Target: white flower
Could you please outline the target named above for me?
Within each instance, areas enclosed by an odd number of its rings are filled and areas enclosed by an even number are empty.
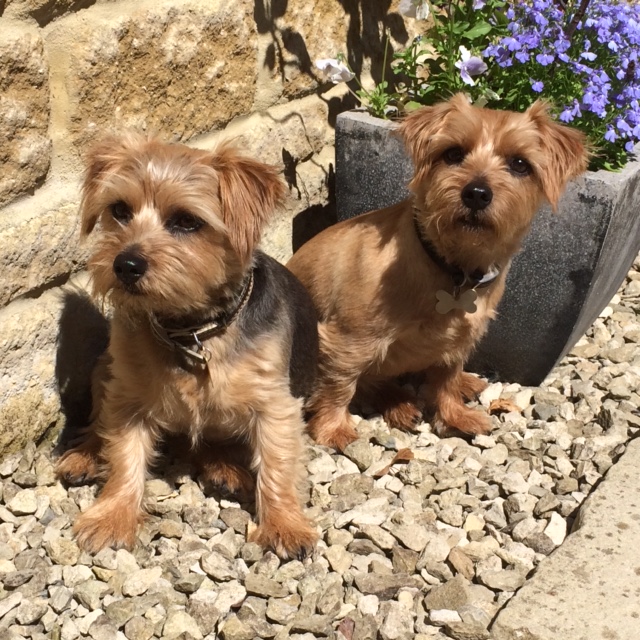
[[[429,5],[427,0],[402,0],[399,4],[399,12],[406,17],[413,18],[420,20],[426,20],[429,16]]]
[[[316,61],[316,67],[321,70],[330,81],[335,84],[343,82],[348,82],[354,78],[355,74],[343,63],[335,59],[322,59]]]
[[[471,56],[471,52],[461,45],[459,49],[461,55],[460,60],[455,63],[455,66],[459,69],[462,80],[467,84],[473,86],[475,83],[471,76],[479,75],[485,72],[488,67],[478,56]]]

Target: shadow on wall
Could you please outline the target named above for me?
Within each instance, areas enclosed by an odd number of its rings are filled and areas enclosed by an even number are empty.
[[[377,84],[385,78],[392,83],[393,75],[390,66],[394,51],[392,42],[388,43],[387,64],[384,69],[386,33],[396,42],[406,46],[409,38],[403,19],[398,13],[388,13],[392,0],[336,0],[344,9],[348,21],[347,36],[344,53],[351,68],[359,79],[363,70],[365,60],[369,59],[371,76]],[[284,84],[288,67],[295,67],[319,85],[316,94],[327,103],[328,110],[327,123],[334,128],[338,114],[357,106],[357,101],[353,94],[325,99],[322,94],[332,86],[319,76],[302,34],[287,26],[282,26],[288,8],[289,0],[256,0],[254,6],[254,18],[258,32],[262,34],[270,34],[272,42],[267,49],[263,63],[268,69],[278,71]],[[337,221],[335,202],[335,175],[331,166],[327,178],[329,202],[326,206],[315,205],[299,213],[293,221],[292,246],[293,252],[319,232]],[[293,195],[302,198],[304,185],[298,185],[296,166],[301,163],[313,158],[295,158],[288,150],[283,148],[284,177]],[[360,87],[355,80],[348,84],[354,93]],[[338,52],[325,52],[326,57],[334,55]]]
[[[383,69],[384,61],[386,33],[397,42],[405,45],[409,39],[403,18],[397,13],[388,13],[392,0],[337,0],[347,14],[348,26],[345,54],[349,65],[358,78],[362,74],[365,59],[370,59],[371,75],[377,84],[384,78],[393,83],[393,74],[390,69],[390,63],[393,57],[393,44],[389,43],[387,55],[387,68]],[[318,76],[314,61],[311,59],[303,35],[288,26],[281,27],[276,24],[279,18],[285,18],[289,0],[256,0],[254,7],[254,18],[259,34],[271,34],[272,41],[267,50],[263,64],[273,70],[277,68],[284,82],[287,67],[295,66],[300,72],[308,76],[320,85],[317,91],[319,97],[330,85]],[[332,98],[327,101],[329,111],[328,122],[334,128],[337,114],[356,105],[355,97],[349,94],[341,98]],[[348,84],[354,92],[360,87],[355,80]],[[324,55],[329,58],[338,52],[327,51]],[[286,60],[286,54],[290,54],[294,59]]]
[[[88,425],[91,408],[91,374],[98,358],[105,350],[108,344],[109,330],[108,322],[95,306],[89,296],[81,291],[69,291],[64,294],[63,310],[60,321],[55,373],[61,400],[62,412],[65,418],[65,426],[58,442],[65,444],[77,436],[80,429]]]
[[[337,222],[335,204],[334,200],[326,205],[314,205],[300,212],[293,220],[292,237],[292,252],[294,253],[304,244],[325,229]]]
[[[44,27],[55,19],[69,12],[76,12],[82,9],[87,8],[96,3],[96,0],[75,0],[70,3],[58,3],[46,2],[40,6],[36,5],[34,9],[30,11],[30,15],[37,21],[40,27]]]
[[[334,224],[338,221],[337,217],[335,193],[335,175],[332,164],[330,165],[327,180],[328,194],[329,196],[327,205],[314,205],[298,213],[293,220],[292,227],[292,252],[294,253],[304,244],[323,230]]]

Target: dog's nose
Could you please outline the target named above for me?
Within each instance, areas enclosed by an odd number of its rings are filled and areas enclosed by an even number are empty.
[[[464,204],[472,210],[477,211],[484,209],[491,203],[493,195],[491,190],[485,182],[481,181],[472,181],[462,189],[461,197]]]
[[[113,265],[114,272],[119,280],[125,284],[130,285],[135,284],[146,273],[148,266],[147,260],[138,253],[133,251],[124,251],[116,256]]]

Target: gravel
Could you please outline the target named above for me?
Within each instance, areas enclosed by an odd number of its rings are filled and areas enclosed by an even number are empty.
[[[454,638],[486,640],[492,619],[568,534],[581,504],[620,455],[640,427],[640,259],[622,287],[585,336],[537,389],[493,382],[482,394],[478,404],[502,408],[492,416],[493,432],[469,441],[455,437],[440,440],[425,422],[412,435],[389,429],[379,416],[367,416],[358,425],[359,438],[342,454],[310,445],[307,506],[323,535],[312,558],[284,562],[245,539],[254,517],[254,506],[205,492],[183,461],[168,459],[161,475],[147,482],[149,517],[140,529],[140,542],[132,551],[107,549],[93,556],[81,551],[72,539],[71,526],[78,513],[94,501],[97,487],[64,488],[54,477],[51,446],[33,444],[0,462],[0,637],[71,640],[78,638],[148,640],[152,638],[303,639],[334,637],[341,640]]]

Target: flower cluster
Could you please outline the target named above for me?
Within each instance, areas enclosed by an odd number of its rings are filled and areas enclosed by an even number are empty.
[[[496,63],[487,80],[505,108],[524,109],[538,97],[546,98],[556,107],[559,119],[581,129],[589,135],[596,150],[596,164],[608,168],[621,167],[640,139],[640,69],[637,62],[640,49],[640,4],[631,2],[607,0],[561,3],[551,0],[534,0],[510,3],[505,12],[510,33],[489,46],[481,53]]]
[[[486,102],[497,95],[488,87],[484,75],[490,69],[483,57],[482,51],[495,41],[508,34],[504,12],[507,3],[503,0],[403,0],[411,4],[407,12],[402,2],[399,9],[407,16],[423,14],[431,16],[431,21],[425,24],[425,34],[415,40],[405,51],[395,54],[393,70],[397,76],[398,112],[407,111],[418,106],[435,102],[446,98],[457,91],[466,91],[473,100]]]
[[[445,99],[457,91],[465,91],[474,102],[495,108],[522,111],[539,98],[548,99],[560,120],[585,131],[595,152],[592,168],[616,169],[624,165],[640,139],[640,2],[632,0],[521,0],[510,2],[503,0],[401,0],[400,9],[406,16],[425,21],[425,32],[405,50],[394,54],[393,70],[396,75],[395,87],[384,79],[373,91],[359,90],[358,96],[373,114],[385,117]]]

